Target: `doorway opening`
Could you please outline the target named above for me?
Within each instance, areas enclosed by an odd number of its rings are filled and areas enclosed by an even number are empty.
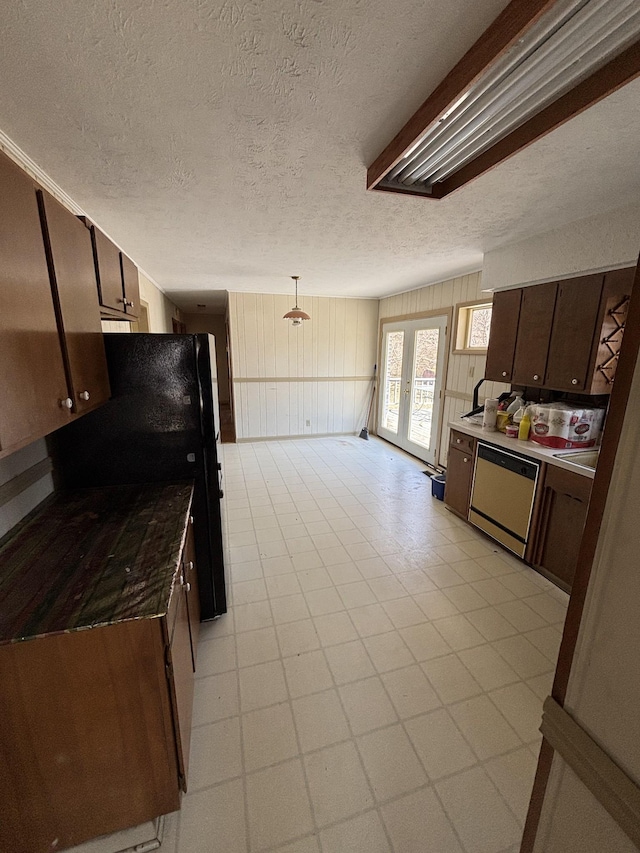
[[[448,314],[430,317],[386,322],[382,324],[381,376],[377,431],[380,436],[428,464],[435,465],[440,429],[442,386],[446,365],[446,349]]]
[[[207,333],[215,336],[220,418],[220,437],[222,443],[234,443],[236,439],[233,398],[233,385],[231,371],[230,340],[227,291],[198,292],[198,313],[183,313],[185,329],[188,333]]]

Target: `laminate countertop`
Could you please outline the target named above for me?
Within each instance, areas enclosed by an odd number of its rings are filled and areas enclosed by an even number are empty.
[[[151,618],[165,615],[177,573],[188,526],[193,487],[184,483],[162,483],[72,490],[54,494],[0,541],[0,644],[25,640],[56,633],[87,629],[131,619]]]
[[[581,447],[570,450],[546,447],[530,440],[522,441],[516,438],[510,438],[498,430],[491,431],[483,429],[482,426],[471,423],[465,420],[458,419],[449,422],[449,427],[490,444],[523,456],[548,463],[591,479],[595,477],[595,470],[558,457],[554,454],[579,451]],[[596,450],[599,448],[583,448],[585,450]]]

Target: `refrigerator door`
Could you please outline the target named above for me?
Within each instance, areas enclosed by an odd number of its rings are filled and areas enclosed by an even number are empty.
[[[225,573],[224,548],[224,537],[222,465],[219,455],[220,440],[215,339],[212,335],[199,334],[195,336],[201,405],[201,428],[204,453],[204,464],[210,516],[211,555],[213,568],[213,594],[217,613],[226,612],[226,587],[229,580]]]
[[[70,429],[58,431],[59,443],[64,449],[64,480],[71,486],[98,485],[196,479],[203,464],[203,451],[201,435],[199,390],[195,365],[193,338],[189,336],[144,334],[111,334],[104,336],[112,394],[111,400],[102,407],[69,425]]]

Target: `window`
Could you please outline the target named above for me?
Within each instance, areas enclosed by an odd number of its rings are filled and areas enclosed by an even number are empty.
[[[492,307],[491,302],[475,302],[473,303],[461,303],[456,306],[456,324],[455,347],[454,352],[483,352],[487,350],[491,323]]]

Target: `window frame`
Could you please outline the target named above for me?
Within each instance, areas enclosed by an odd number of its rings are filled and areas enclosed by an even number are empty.
[[[483,307],[487,307],[492,308],[492,298],[486,299],[486,298],[456,304],[455,309],[455,321],[454,334],[452,338],[453,349],[451,354],[482,355],[486,355],[487,351],[487,347],[470,347],[468,344],[470,331],[471,319],[474,310]]]

